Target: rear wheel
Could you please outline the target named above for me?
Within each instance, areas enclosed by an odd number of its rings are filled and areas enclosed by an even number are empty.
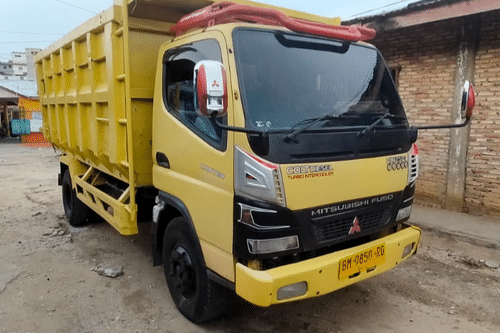
[[[63,176],[62,183],[62,197],[65,214],[70,224],[75,227],[84,225],[87,221],[89,214],[89,208],[81,201],[77,198],[76,191],[72,187],[71,178],[69,170],[66,170]]]
[[[172,220],[167,227],[164,235],[163,248],[163,255],[164,271],[168,287],[173,300],[176,306],[183,315],[191,321],[195,323],[199,323],[207,321],[223,314],[226,308],[227,300],[227,290],[223,287],[210,280],[207,275],[207,271],[202,255],[196,246],[196,242],[184,218],[179,217]]]

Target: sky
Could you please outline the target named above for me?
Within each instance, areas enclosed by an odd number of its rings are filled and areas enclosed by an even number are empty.
[[[12,51],[24,52],[25,48],[44,48],[60,38],[65,34],[103,10],[109,8],[113,4],[113,0],[0,0],[0,61],[7,61],[12,59]],[[294,0],[258,0],[261,2],[294,9],[314,14],[330,17],[340,16],[344,20],[362,16],[379,14],[385,11],[395,10],[404,7],[415,0]]]

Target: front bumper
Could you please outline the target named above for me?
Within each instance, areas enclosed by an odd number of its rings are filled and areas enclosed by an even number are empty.
[[[253,270],[239,263],[236,266],[236,281],[235,285],[236,293],[246,300],[256,305],[265,307],[274,304],[299,300],[323,295],[363,280],[389,270],[416,253],[420,239],[421,231],[418,227],[410,226],[386,237],[355,247],[296,263],[278,267],[263,271]],[[373,269],[361,271],[358,275],[339,280],[339,262],[346,257],[369,249],[381,243],[385,243],[386,253],[385,262]],[[304,295],[278,301],[277,295],[280,288],[300,282],[307,282],[307,290]],[[403,252],[406,246],[415,243],[415,245],[409,254],[402,258]]]

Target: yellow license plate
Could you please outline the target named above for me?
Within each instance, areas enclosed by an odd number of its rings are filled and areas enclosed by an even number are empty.
[[[386,249],[385,244],[380,244],[366,250],[361,251],[349,256],[342,259],[339,263],[339,279],[344,279],[360,272],[367,269],[375,268],[375,266],[385,263],[386,256],[385,252]]]

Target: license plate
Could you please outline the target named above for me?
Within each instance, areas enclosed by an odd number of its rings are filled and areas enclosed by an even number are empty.
[[[385,244],[380,244],[371,248],[356,253],[350,256],[343,258],[339,263],[339,279],[344,279],[362,271],[368,269],[373,268],[384,263],[386,258],[386,251]]]

